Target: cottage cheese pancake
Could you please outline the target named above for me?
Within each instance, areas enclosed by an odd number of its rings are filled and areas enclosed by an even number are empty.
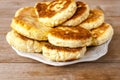
[[[39,16],[39,21],[43,23],[47,26],[52,27],[57,26],[65,21],[71,17],[72,17],[75,12],[77,8],[76,4],[74,0],[53,0],[55,1],[47,2],[48,3],[43,2],[37,3],[35,7],[37,15]]]
[[[87,30],[79,26],[71,27],[59,26],[59,27],[52,29],[51,29],[49,34],[48,35],[48,41],[52,44],[56,46],[67,47],[73,48],[76,47],[80,47],[87,46],[91,44],[92,36],[91,38],[91,33]]]
[[[61,25],[66,26],[76,26],[80,24],[80,23],[86,19],[87,19],[87,18],[89,15],[89,7],[86,3],[78,1],[77,3],[76,1],[77,7],[77,9],[75,14],[69,19],[64,23]]]
[[[90,14],[88,18],[79,25],[84,28],[89,30],[95,28],[99,27],[104,21],[104,14],[101,10],[95,9],[94,9],[90,11]]]
[[[114,31],[113,33],[113,29],[111,25],[106,23],[103,23],[102,25],[97,28],[96,28],[92,30],[91,31],[93,39],[93,41],[92,45],[97,46],[95,45],[100,45],[104,43],[108,40],[112,38]]]
[[[41,52],[42,51],[42,47],[48,42],[42,41],[41,42],[39,41],[33,40],[21,35],[16,32],[16,31],[13,30],[9,32],[8,33],[6,37],[8,43],[12,46],[18,50],[25,52],[32,52],[30,53],[35,52]]]
[[[43,24],[38,21],[38,18],[35,12],[35,9],[32,7],[28,7],[20,9],[16,12],[15,16],[12,21],[11,26],[12,28],[20,34],[32,39],[39,40],[47,40],[47,35],[49,31],[51,28],[49,27],[44,26]]]
[[[83,57],[86,51],[86,47],[74,48],[61,47],[55,46],[51,44],[47,44],[42,48],[43,56],[51,60],[56,61],[66,61],[75,60],[80,58]]]

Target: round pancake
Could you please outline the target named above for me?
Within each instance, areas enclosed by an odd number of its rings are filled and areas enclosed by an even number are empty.
[[[104,43],[110,39],[112,38],[113,34],[113,29],[111,25],[106,23],[103,23],[102,25],[97,28],[96,28],[92,30],[91,31],[93,39],[93,41],[92,45],[95,46],[100,45]]]
[[[61,47],[55,46],[51,44],[45,44],[47,45],[43,46],[42,50],[43,56],[53,61],[66,61],[75,60],[80,58],[83,57],[86,51],[86,47],[73,48]]]
[[[89,46],[90,45],[92,40],[91,33],[87,30],[79,26],[71,27],[60,26],[58,27],[50,30],[50,31],[48,35],[48,41],[52,44],[56,46],[67,47],[73,48],[78,47]]]
[[[47,40],[47,36],[49,31],[51,28],[43,25],[43,24],[38,21],[38,18],[35,12],[35,9],[32,7],[27,7],[25,8],[20,9],[16,12],[15,16],[12,21],[11,26],[12,28],[20,34],[32,39],[39,40]]]
[[[64,23],[61,25],[66,26],[77,26],[78,25],[86,19],[87,19],[87,18],[89,15],[89,7],[86,3],[78,1],[76,2],[77,6],[77,9],[75,14],[69,19]]]
[[[104,15],[103,11],[102,11],[98,9],[92,9],[94,10],[90,10],[90,14],[88,18],[80,24],[80,26],[86,29],[91,30],[91,29],[99,27],[104,21]]]
[[[6,35],[6,39],[9,44],[18,50],[25,52],[31,52],[29,53],[36,52],[41,52],[42,51],[42,47],[48,42],[40,41],[42,42],[34,40],[33,40],[23,36],[17,33],[17,32],[13,30],[7,33],[9,34]]]
[[[48,3],[43,2],[37,3],[35,7],[37,15],[39,16],[39,21],[43,23],[47,26],[52,27],[57,26],[62,23],[66,21],[68,19],[73,16],[77,8],[76,4],[74,0],[56,0],[52,1]]]

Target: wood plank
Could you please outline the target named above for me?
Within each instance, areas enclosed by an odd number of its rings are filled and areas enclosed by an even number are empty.
[[[51,1],[49,0],[28,0],[30,1],[24,0],[0,0],[0,43],[0,80],[120,80],[120,37],[119,38],[120,34],[120,9],[119,11],[120,5],[120,0],[82,0],[89,4],[90,7],[93,8],[98,7],[96,8],[101,8],[105,13],[105,22],[111,23],[114,29],[114,35],[112,40],[109,46],[109,50],[107,54],[98,60],[97,61],[82,63],[80,63],[68,66],[60,67],[55,67],[47,65],[44,64],[31,59],[25,58],[17,55],[15,51],[10,47],[6,41],[5,37],[7,33],[7,32],[11,30],[10,25],[12,18],[13,18],[16,11],[17,10],[22,7],[29,6],[34,6],[35,3],[41,1]]]
[[[119,23],[120,17],[120,16],[112,17],[114,16],[108,16],[110,17],[105,16],[105,22],[106,22],[110,24],[115,28],[119,27],[120,25],[120,21]]]
[[[34,63],[31,64],[31,63],[1,63],[0,66],[0,79],[3,80],[12,80],[10,79],[15,80],[82,80],[80,79],[85,80],[94,80],[92,79],[97,80],[119,80],[120,78],[120,64],[118,63],[88,63],[75,64],[75,65],[60,67],[55,67],[42,64]]]

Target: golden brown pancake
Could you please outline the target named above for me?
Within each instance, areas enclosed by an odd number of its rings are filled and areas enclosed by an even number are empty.
[[[88,46],[91,42],[92,38],[91,37],[91,33],[87,30],[79,26],[71,27],[59,26],[59,27],[52,29],[51,29],[49,34],[48,35],[48,41],[52,44],[56,46],[67,47],[72,47],[70,48],[77,47]]]
[[[76,4],[74,0],[54,0],[50,2],[41,2],[37,3],[35,7],[37,15],[39,16],[39,21],[43,23],[47,26],[48,26],[52,27],[57,26],[65,21],[71,17],[72,17],[75,12],[77,8]]]
[[[76,2],[77,6],[77,9],[74,15],[64,23],[61,25],[66,26],[76,26],[80,24],[80,23],[86,19],[87,19],[87,18],[89,15],[89,7],[86,3],[78,1]]]
[[[103,11],[102,11],[98,9],[94,9],[90,11],[90,14],[88,18],[79,25],[84,28],[89,30],[99,27],[101,24],[102,26],[102,24],[104,21],[104,15]]]
[[[9,32],[8,33],[6,37],[7,41],[10,45],[18,50],[25,52],[31,52],[29,53],[36,52],[41,52],[42,51],[42,47],[48,42],[43,41],[39,41],[33,40],[21,35],[15,31],[13,30]]]
[[[32,39],[39,40],[47,40],[47,35],[49,31],[51,28],[49,27],[44,26],[43,24],[38,21],[38,18],[35,12],[35,9],[32,7],[28,7],[20,9],[16,12],[16,14],[12,21],[11,26],[12,28],[20,34]]]
[[[86,47],[72,48],[65,47],[61,47],[55,46],[49,43],[47,44],[42,48],[43,56],[44,56],[49,59],[55,61],[66,61],[75,60],[80,58],[84,56],[82,55],[84,55],[86,51]]]
[[[57,14],[58,10],[60,12],[65,9],[67,9],[67,8],[70,4],[72,1],[70,0],[55,0],[53,1],[48,3],[47,1],[47,3],[43,2],[38,3],[35,7],[37,11],[38,15],[38,16],[43,18],[44,17],[52,17]]]
[[[110,39],[112,38],[113,34],[113,29],[111,25],[106,23],[103,23],[102,25],[97,28],[91,30],[92,36],[93,37],[93,41],[92,45],[97,46],[95,45],[100,45],[104,43]]]

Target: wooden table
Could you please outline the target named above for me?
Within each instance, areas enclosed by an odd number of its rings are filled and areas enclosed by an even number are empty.
[[[37,61],[22,57],[17,55],[15,51],[10,47],[6,41],[5,37],[7,33],[7,32],[11,30],[10,25],[12,17],[13,18],[16,11],[18,9],[22,7],[29,6],[34,6],[35,3],[43,0],[0,0],[0,80],[120,80],[120,0],[82,0],[89,4],[91,8],[96,7],[98,7],[105,11],[105,16],[106,22],[107,22],[113,25],[114,31],[114,35],[112,40],[109,46],[109,50],[107,54],[103,57],[96,61],[90,62],[80,63],[68,66],[60,67],[55,67],[43,64],[44,63],[37,62]]]

